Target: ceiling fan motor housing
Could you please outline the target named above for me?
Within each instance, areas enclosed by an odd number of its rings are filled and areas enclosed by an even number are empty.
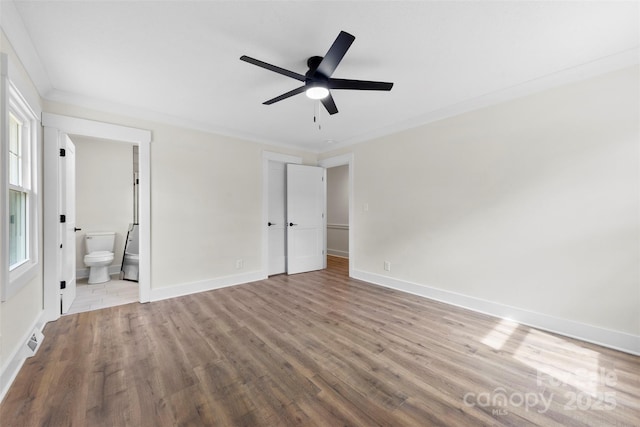
[[[322,61],[324,57],[318,56],[313,56],[307,59],[307,67],[308,65],[309,69],[306,73],[307,77],[311,77],[316,71],[319,65]]]

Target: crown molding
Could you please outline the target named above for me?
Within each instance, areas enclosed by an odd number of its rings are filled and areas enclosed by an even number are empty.
[[[362,133],[330,145],[303,147],[274,140],[249,133],[151,111],[136,107],[118,104],[58,90],[54,88],[24,25],[21,17],[13,1],[2,0],[1,26],[41,97],[45,100],[61,103],[132,118],[167,124],[267,145],[319,154],[330,152],[352,145],[425,125],[430,123],[532,94],[563,85],[583,80],[640,63],[640,46],[535,79],[442,108],[368,132]]]
[[[190,119],[186,119],[133,106],[111,102],[63,91],[55,90],[49,92],[45,99],[52,102],[89,109],[98,112],[111,114],[122,117],[127,117],[154,123],[160,123],[192,130],[204,132],[241,140],[272,146],[276,146],[296,150],[302,150],[299,146],[283,143],[265,138],[261,138],[252,134],[233,130]]]
[[[640,46],[630,49],[577,66],[566,69],[516,85],[457,103],[383,128],[342,141],[332,146],[329,151],[367,141],[421,126],[471,111],[491,106],[564,85],[574,83],[631,66],[640,64]]]
[[[22,18],[13,1],[2,0],[1,4],[0,25],[8,40],[29,76],[36,89],[41,97],[53,89],[53,86],[28,33],[24,25]]]

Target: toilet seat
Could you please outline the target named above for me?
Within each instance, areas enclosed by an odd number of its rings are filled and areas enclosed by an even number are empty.
[[[85,263],[90,262],[90,263],[103,262],[110,262],[113,260],[114,256],[113,252],[105,251],[98,251],[85,255],[84,260]]]

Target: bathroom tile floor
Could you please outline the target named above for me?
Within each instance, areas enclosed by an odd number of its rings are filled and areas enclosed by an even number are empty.
[[[76,288],[76,298],[72,304],[67,314],[72,314],[100,309],[103,308],[126,304],[138,301],[139,296],[138,283],[136,282],[113,279],[105,283],[88,285],[87,278],[77,279]]]

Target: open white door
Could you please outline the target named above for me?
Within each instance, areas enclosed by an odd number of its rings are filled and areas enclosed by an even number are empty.
[[[285,199],[286,177],[286,163],[269,160],[268,165],[268,221],[267,225],[268,229],[268,275],[280,274],[286,272],[286,204]]]
[[[60,180],[61,196],[60,205],[61,209],[60,216],[60,236],[61,266],[60,270],[61,274],[60,281],[61,307],[61,314],[67,313],[76,296],[76,247],[75,228],[76,224],[75,201],[75,146],[66,134],[60,134]]]
[[[320,167],[308,166],[293,164],[287,164],[287,273],[292,274],[323,269],[326,264],[324,249],[325,231],[325,194],[326,190],[325,175],[325,169]]]

